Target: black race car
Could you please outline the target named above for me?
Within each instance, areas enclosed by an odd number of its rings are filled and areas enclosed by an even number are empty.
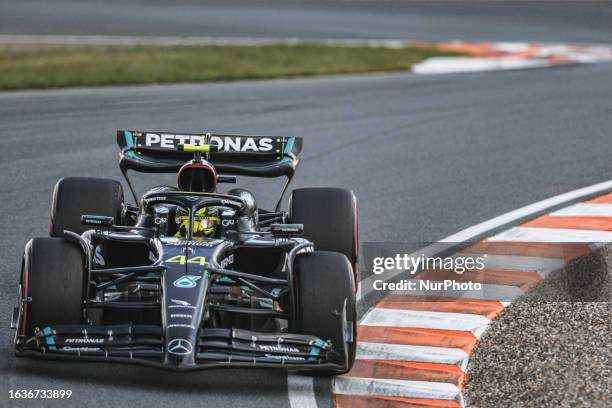
[[[121,169],[137,205],[125,203],[121,182],[109,179],[76,177],[59,179],[53,193],[49,237],[35,238],[26,244],[22,263],[18,303],[13,315],[16,355],[21,356],[140,364],[172,370],[194,370],[219,367],[274,367],[327,374],[348,372],[355,358],[356,307],[355,303],[358,239],[356,198],[351,191],[335,188],[308,188],[292,190],[288,211],[280,211],[282,198],[295,172],[302,143],[301,138],[204,134],[177,134],[123,130],[117,133]],[[237,176],[284,177],[288,178],[275,209],[258,208],[254,195],[245,189],[234,188],[223,194],[217,192],[217,183],[235,183]],[[177,186],[159,186],[138,197],[128,175],[129,170],[147,173],[177,173]]]

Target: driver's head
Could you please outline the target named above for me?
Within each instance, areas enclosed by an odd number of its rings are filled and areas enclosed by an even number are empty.
[[[202,238],[206,237],[208,238],[216,236],[219,220],[218,210],[217,207],[211,206],[209,207],[204,207],[198,210],[194,215],[193,236],[195,238]],[[182,215],[177,214],[177,219],[178,231],[175,236],[180,237],[187,237],[190,226],[189,223],[189,218],[188,214]]]

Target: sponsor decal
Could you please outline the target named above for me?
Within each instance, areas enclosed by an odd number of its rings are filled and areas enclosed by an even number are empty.
[[[214,247],[218,245],[224,241],[219,239],[207,241],[186,240],[166,239],[162,239],[162,241],[165,245],[172,246],[183,246],[206,247]]]
[[[285,355],[281,355],[265,354],[265,358],[266,357],[270,359],[281,360],[288,360],[305,361],[306,359],[307,358],[297,356]]]
[[[219,263],[221,268],[225,268],[230,265],[233,264],[234,260],[234,254],[232,254],[225,258]]]
[[[178,305],[185,306],[190,306],[192,305],[188,302],[183,300],[174,299],[170,299],[171,301],[172,302]]]
[[[307,253],[314,252],[314,248],[311,246],[307,246],[297,252],[297,254]],[[300,239],[293,238],[296,240],[304,242]]]
[[[168,353],[178,355],[186,355],[190,354],[193,350],[193,346],[187,339],[174,339],[167,343],[167,349]]]
[[[222,226],[228,226],[236,224],[234,219],[223,219],[222,222]]]
[[[76,347],[66,346],[61,348],[60,349],[60,350],[65,351],[81,351],[88,352],[98,351],[102,350],[99,348],[81,347]]]
[[[66,340],[65,338],[65,343],[84,344],[100,344],[104,343],[104,339],[102,338],[67,338]]]
[[[170,328],[187,328],[195,330],[195,328],[193,325],[185,324],[170,324],[165,327]]]
[[[94,260],[98,265],[102,266],[106,266],[106,263],[104,258],[102,254],[102,250],[101,246],[97,246],[94,252]]]
[[[160,197],[155,197],[147,198],[146,200],[149,202],[162,201],[166,201],[167,199],[167,197],[165,196],[158,196]]]
[[[103,222],[104,221],[99,219],[93,218],[87,218],[86,221],[87,223],[92,224],[102,224]]]
[[[167,218],[163,217],[155,217],[154,222],[157,225],[164,224],[168,222]]]
[[[301,351],[298,348],[294,347],[279,345],[272,345],[258,344],[259,349],[264,351],[273,352],[293,353],[297,353]]]
[[[299,232],[300,230],[300,229],[296,227],[292,227],[284,226],[280,228],[281,233],[282,232]]]
[[[193,288],[197,286],[197,281],[202,278],[200,277],[202,276],[190,275],[185,275],[175,280],[173,284],[175,287],[182,288]]]
[[[195,309],[197,308],[189,303],[189,302],[181,300],[175,299],[171,299],[169,300],[175,304],[173,304],[168,306],[168,309],[182,308],[189,309]]]
[[[210,144],[218,146],[220,151],[243,152],[262,152],[272,151],[274,147],[272,138],[265,137],[257,138],[245,136],[212,136],[210,139]],[[205,143],[205,139],[204,135],[193,135],[146,133],[144,143],[148,147],[155,147],[171,149],[175,149],[178,144],[193,144],[200,145]]]

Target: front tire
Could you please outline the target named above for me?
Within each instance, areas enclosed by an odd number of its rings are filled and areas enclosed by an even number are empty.
[[[82,311],[83,301],[85,297],[86,281],[83,251],[79,245],[60,238],[34,238],[28,242],[25,249],[21,280],[21,299],[31,299],[23,305],[19,330],[18,334],[25,335],[26,339],[33,336],[36,328],[42,329],[47,326],[62,324],[78,324],[82,322]]]
[[[352,191],[339,188],[303,188],[294,190],[291,195],[289,203],[289,216],[291,223],[304,224],[304,237],[314,243],[316,250],[338,252],[344,254],[349,260],[355,271],[355,278],[357,278],[356,270],[358,251],[358,225],[357,200]]]
[[[51,214],[50,237],[63,237],[63,231],[68,230],[80,234],[90,228],[81,224],[81,216],[85,214],[89,215],[112,216],[118,224],[120,220],[124,197],[121,183],[115,180],[101,178],[79,177],[61,178],[56,184],[53,193]]]
[[[352,367],[355,359],[356,309],[355,288],[352,267],[347,257],[340,253],[321,251],[298,255],[294,264],[294,271],[296,302],[296,324],[298,332],[316,336],[325,341],[331,340],[334,350],[344,354],[343,327],[342,313],[346,299],[346,318],[353,330],[353,340],[348,343],[348,370]],[[340,374],[344,372],[325,372],[322,374]]]

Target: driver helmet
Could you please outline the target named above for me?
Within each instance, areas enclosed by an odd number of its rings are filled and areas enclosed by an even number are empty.
[[[193,237],[196,238],[210,238],[216,236],[219,223],[219,219],[218,208],[214,206],[207,207],[204,207],[197,210],[194,216]],[[186,237],[190,228],[189,223],[189,215],[187,214],[181,215],[177,214],[176,221],[178,228],[178,232],[174,235],[177,237]]]

